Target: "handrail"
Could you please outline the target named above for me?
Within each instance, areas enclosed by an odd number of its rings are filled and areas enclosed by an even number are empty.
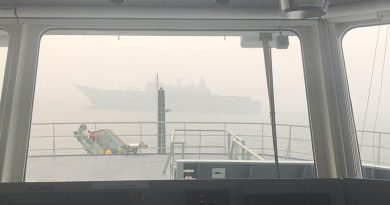
[[[103,121],[97,122],[85,121],[81,121],[79,122],[46,122],[32,123],[32,125],[44,125],[61,124],[65,125],[78,124],[140,124],[138,123],[147,124],[155,124],[158,122],[154,121]],[[247,122],[227,121],[184,121],[186,122],[180,121],[168,121],[165,123],[176,124],[190,123],[193,124],[251,124],[256,125],[254,124],[261,125],[271,125],[267,122]],[[310,127],[306,125],[290,124],[285,124],[281,123],[276,125],[280,126],[284,126],[303,127]]]
[[[159,148],[155,143],[157,135],[155,128],[156,122],[147,121],[143,122],[73,122],[51,123],[32,123],[31,136],[29,146],[29,156],[37,157],[56,156],[80,156],[87,155],[83,149],[78,143],[74,141],[73,131],[82,123],[86,123],[94,130],[113,127],[118,128],[113,130],[120,137],[129,143],[145,141],[149,143],[149,150],[144,150],[142,154],[156,154],[155,150]],[[207,156],[214,155],[227,155],[231,144],[226,142],[230,134],[231,139],[230,142],[235,139],[240,142],[244,140],[250,143],[240,143],[262,156],[271,156],[272,149],[270,144],[269,123],[253,122],[209,122],[199,121],[185,122],[174,121],[165,123],[179,132],[181,130],[187,130],[187,133],[184,134],[187,142],[184,146],[186,150],[186,154]],[[282,141],[279,151],[284,159],[300,158],[303,160],[312,160],[312,156],[310,147],[311,141],[309,126],[282,124],[278,124],[278,129],[282,129],[281,134],[277,139]],[[363,161],[371,160],[379,165],[382,164],[390,164],[390,159],[382,156],[387,156],[390,152],[390,146],[384,143],[380,144],[379,138],[389,138],[390,132],[385,132],[361,131],[357,130],[358,136],[365,132],[371,138],[375,138],[375,144],[360,144],[361,152],[370,152],[366,156]],[[228,132],[218,133],[203,133],[201,138],[210,141],[209,139],[217,139],[223,136],[225,141],[217,147],[210,148],[206,145],[215,145],[206,142],[199,146],[188,142],[195,142],[199,134],[195,132],[201,129],[192,129],[190,128],[211,128],[210,131],[216,131],[229,130]],[[371,153],[375,153],[375,158],[371,157]],[[299,146],[304,146],[304,149],[299,149]],[[245,151],[247,151],[243,148],[239,148]],[[237,143],[235,146],[240,147]],[[241,152],[239,156],[243,156]]]
[[[182,145],[182,149],[184,149],[184,142],[174,142],[175,130],[173,130],[171,136],[171,141],[170,154],[169,152],[168,157],[164,166],[163,173],[164,174],[166,173],[168,166],[168,165],[173,163],[173,159],[175,152],[174,153],[174,148],[175,144],[179,143],[183,143]]]
[[[228,134],[229,134],[235,138],[240,141],[244,140],[242,139],[236,135],[231,132],[227,130],[213,129],[173,129],[172,131],[172,136],[171,140],[173,140],[174,135],[173,133],[178,132],[184,131],[193,132],[224,132]]]
[[[252,150],[246,146],[244,145],[240,142],[234,139],[233,138],[233,142],[237,144],[242,148],[253,156],[257,159],[262,161],[265,160],[265,159],[260,156]]]
[[[258,160],[265,160],[255,152],[243,144],[246,142],[241,138],[239,137],[235,134],[227,130],[215,129],[173,129],[171,133],[171,142],[170,151],[169,153],[163,169],[163,174],[166,174],[169,166],[170,168],[170,177],[173,178],[174,176],[174,169],[175,162],[174,157],[176,153],[175,152],[175,145],[179,144],[180,145],[182,146],[182,158],[183,160],[186,153],[185,152],[185,141],[177,141],[176,142],[175,137],[178,132],[199,132],[201,137],[201,133],[204,132],[222,132],[227,134],[228,140],[227,144],[228,148],[228,155],[229,157],[234,151],[234,145],[237,144],[240,148],[244,150],[248,153],[253,156]],[[199,152],[199,157],[200,155],[201,141],[200,137]],[[231,147],[230,143],[232,143]]]
[[[86,121],[82,121],[80,122],[44,122],[34,123],[30,124],[33,126],[44,125],[69,125],[90,124],[102,125],[107,124],[155,124],[158,122],[152,121],[139,121],[141,122],[135,121],[109,121],[103,122],[105,121],[95,122]],[[210,121],[212,122],[198,121],[168,121],[165,123],[170,124],[184,124],[182,123],[191,124],[232,124],[241,125],[239,124],[248,125],[269,125],[270,127],[270,123],[260,122],[246,122],[224,121]],[[310,128],[310,126],[306,125],[293,124],[289,124],[279,123],[281,124],[276,124],[276,126],[295,127],[306,128]],[[390,132],[375,131],[363,130],[355,130],[359,133],[385,134],[389,134],[390,136]]]

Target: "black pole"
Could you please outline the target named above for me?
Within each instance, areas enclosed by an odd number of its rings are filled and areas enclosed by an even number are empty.
[[[269,43],[272,39],[272,34],[261,34],[260,37],[261,42],[262,40],[264,57],[266,72],[267,84],[269,100],[270,112],[270,116],[272,131],[273,144],[275,161],[276,170],[277,178],[280,178],[280,172],[277,141],[276,123],[275,114],[275,107],[274,94],[273,81],[272,60],[272,52]]]
[[[167,153],[166,152],[166,135],[165,116],[166,113],[165,108],[165,91],[161,86],[158,90],[158,143],[157,141],[158,147],[158,153],[163,154]]]

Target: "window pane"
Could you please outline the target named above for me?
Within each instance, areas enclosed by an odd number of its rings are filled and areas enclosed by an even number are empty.
[[[277,131],[280,160],[288,159],[293,160],[313,161],[313,156],[309,124],[307,103],[301,51],[300,42],[298,37],[294,37],[290,39],[290,45],[288,49],[276,50],[273,51],[273,60],[275,88],[276,119],[278,124],[280,124]],[[266,101],[264,101],[264,106],[263,107],[268,109]]]
[[[242,159],[255,160],[256,156],[245,154],[243,147],[232,141],[240,142],[259,156],[269,161],[274,161],[273,152],[266,80],[262,49],[252,49],[240,48],[240,36],[121,36],[99,35],[44,35],[41,42],[28,160],[26,180],[31,181],[129,180],[136,179],[168,179],[174,177],[177,160],[183,155],[186,160],[213,160]],[[312,155],[299,38],[292,36],[290,40],[290,47],[286,50],[273,50],[277,117],[278,127],[279,152],[281,160],[309,160],[313,159]],[[165,97],[165,108],[160,107],[160,121],[158,117],[158,92]],[[192,166],[186,162],[184,169],[194,171],[181,174],[193,174],[195,178],[201,178]],[[165,174],[163,172],[169,153],[174,148],[175,152],[173,163],[168,162]],[[162,117],[165,112],[165,122]]]
[[[358,133],[358,138],[360,149],[361,158],[364,165],[373,166],[390,166],[390,129],[388,125],[390,118],[390,110],[388,106],[390,102],[390,73],[388,72],[389,60],[389,52],[387,40],[389,34],[387,30],[389,25],[383,25],[381,26],[374,26],[358,28],[352,30],[345,35],[343,42],[343,46],[351,95],[356,126]],[[365,177],[372,175],[365,170]]]
[[[4,75],[5,68],[6,64],[8,48],[8,42],[9,40],[8,33],[2,30],[0,30],[0,95],[2,91],[2,90]]]

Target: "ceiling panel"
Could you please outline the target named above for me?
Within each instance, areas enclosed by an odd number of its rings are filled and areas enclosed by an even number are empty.
[[[37,6],[116,6],[109,0],[0,0],[0,5],[4,5]],[[144,6],[167,7],[211,7],[218,6],[215,4],[215,0],[127,0],[126,6]],[[238,7],[242,8],[249,7],[254,7],[273,8],[278,7],[278,0],[231,0],[227,7]],[[330,0],[331,6],[335,6],[340,5],[360,2],[367,1],[377,1],[375,0]]]

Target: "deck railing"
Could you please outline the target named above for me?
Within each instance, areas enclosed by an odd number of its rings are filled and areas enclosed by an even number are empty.
[[[142,154],[156,154],[158,149],[157,144],[157,122],[73,122],[71,123],[36,123],[32,124],[29,150],[29,157],[48,156],[80,156],[87,155],[85,151],[73,136],[73,131],[77,131],[79,124],[86,124],[91,131],[105,128],[113,130],[124,142],[131,143],[144,142],[149,145],[149,149],[143,150]],[[197,157],[215,155],[228,156],[228,150],[227,133],[205,132],[192,132],[184,130],[228,130],[241,138],[245,141],[247,147],[261,156],[268,156],[272,159],[273,153],[271,130],[270,124],[266,123],[230,122],[166,122],[167,149],[171,142],[169,136],[172,136],[172,130],[183,130],[182,137],[185,142],[186,155]],[[313,160],[312,148],[310,130],[308,126],[282,124],[277,125],[278,136],[279,154],[281,158],[290,159]],[[390,133],[380,132],[358,131],[362,161],[371,164],[386,165],[390,165]]]
[[[199,135],[198,146],[194,148],[196,148],[198,152],[198,160],[206,153],[201,152],[202,147],[214,148],[214,152],[215,150],[223,146],[214,146],[219,141],[224,141],[223,151],[221,150],[224,156],[226,154],[227,159],[231,160],[244,159],[242,160],[254,158],[257,160],[264,160],[264,158],[260,156],[252,150],[245,145],[245,141],[241,138],[233,133],[227,130],[200,129],[176,129],[171,131],[170,144],[170,149],[164,168],[163,173],[165,174],[169,167],[171,172],[170,174],[171,178],[174,174],[176,163],[175,155],[180,155],[181,159],[185,159],[187,154],[186,148],[192,148],[191,144],[187,146],[186,138],[185,140],[186,133],[198,133]],[[219,135],[212,135],[213,136],[220,136],[224,138],[217,140],[213,140],[212,145],[209,143],[206,145],[202,144],[202,136],[204,137],[211,136],[207,133],[221,134]],[[175,150],[175,147],[179,144],[181,147],[178,154]]]

